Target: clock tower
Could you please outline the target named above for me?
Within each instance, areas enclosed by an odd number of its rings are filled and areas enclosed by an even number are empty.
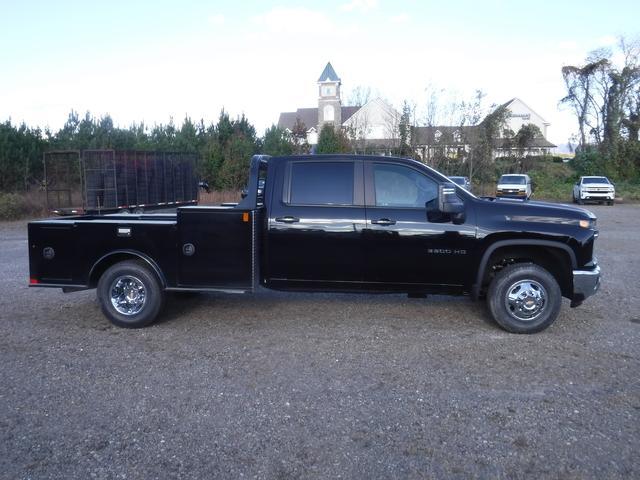
[[[328,62],[318,80],[319,93],[318,106],[318,132],[324,124],[331,124],[335,127],[339,128],[342,124],[341,117],[341,106],[340,89],[341,81],[335,72],[331,64]]]

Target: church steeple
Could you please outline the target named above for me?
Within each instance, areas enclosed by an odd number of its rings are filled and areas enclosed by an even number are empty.
[[[341,127],[341,106],[340,89],[341,81],[337,74],[329,61],[318,79],[319,92],[318,109],[318,131],[326,123],[332,124],[336,127]]]

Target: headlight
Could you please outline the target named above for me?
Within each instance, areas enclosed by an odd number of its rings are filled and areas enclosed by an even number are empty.
[[[579,220],[579,226],[582,228],[590,228],[595,229],[596,227],[597,220],[595,219],[590,219],[588,220]]]

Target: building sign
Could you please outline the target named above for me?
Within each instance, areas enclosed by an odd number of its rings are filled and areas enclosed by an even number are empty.
[[[531,116],[531,115],[527,113],[525,114],[512,114],[511,113],[510,118],[520,118],[524,120],[530,120]]]

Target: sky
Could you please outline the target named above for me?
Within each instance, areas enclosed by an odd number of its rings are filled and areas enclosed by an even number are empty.
[[[557,104],[565,92],[560,70],[564,64],[579,64],[592,49],[615,46],[620,34],[630,38],[640,35],[640,3],[636,1],[454,1],[371,0],[281,1],[112,1],[107,2],[0,0],[0,119],[56,130],[63,125],[71,109],[99,116],[109,114],[118,126],[126,127],[134,122],[167,123],[171,117],[179,126],[185,116],[215,123],[222,107],[234,117],[244,113],[261,134],[285,111],[317,106],[316,80],[329,60],[342,80],[343,98],[356,86],[367,87],[400,109],[404,99],[416,105],[418,121],[424,113],[428,91],[445,89],[444,97],[469,98],[477,88],[487,93],[486,102],[498,104],[517,96],[549,122],[548,139],[562,145],[577,129],[572,114]]]

